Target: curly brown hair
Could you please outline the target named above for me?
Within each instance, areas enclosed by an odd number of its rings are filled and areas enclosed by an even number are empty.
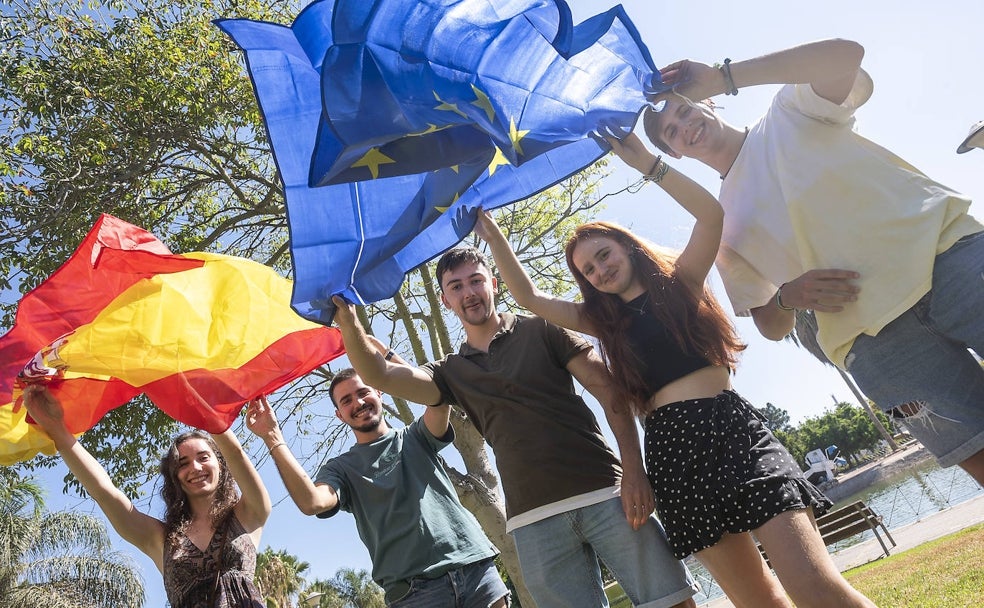
[[[646,405],[651,395],[639,371],[639,357],[631,348],[626,336],[630,320],[619,295],[600,292],[586,279],[573,262],[573,251],[582,240],[593,237],[606,237],[615,241],[625,249],[631,263],[633,274],[649,293],[649,301],[662,304],[651,308],[651,312],[667,329],[684,353],[702,356],[712,364],[732,368],[737,364],[738,353],[746,347],[740,340],[732,323],[712,293],[704,288],[699,297],[675,276],[675,256],[638,237],[623,227],[611,222],[597,221],[578,226],[566,245],[565,252],[568,265],[580,289],[584,301],[583,314],[596,330],[604,357],[614,378],[619,399],[630,403],[636,415],[647,413]]]
[[[178,449],[181,444],[191,439],[200,439],[206,442],[215,455],[219,464],[220,473],[216,491],[210,509],[210,514],[213,528],[217,528],[240,499],[231,473],[224,457],[212,437],[198,430],[191,430],[176,436],[161,460],[160,471],[163,481],[160,493],[165,505],[164,525],[167,542],[177,544],[191,520],[191,513],[186,494],[181,486],[177,476],[180,455]]]

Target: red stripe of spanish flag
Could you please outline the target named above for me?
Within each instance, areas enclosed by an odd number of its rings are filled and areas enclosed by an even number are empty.
[[[143,391],[163,410],[181,422],[217,433],[229,427],[246,400],[273,391],[343,353],[339,331],[306,321],[289,309],[291,283],[263,265],[240,258],[203,253],[173,255],[147,231],[104,214],[63,267],[21,300],[14,328],[0,339],[0,465],[31,457],[39,451],[52,453],[53,447],[44,435],[25,422],[23,410],[16,407],[15,377],[38,352],[58,341],[57,347],[46,353],[44,364],[62,369],[61,378],[51,382],[51,389],[66,405],[66,422],[75,434],[91,428],[105,413]]]

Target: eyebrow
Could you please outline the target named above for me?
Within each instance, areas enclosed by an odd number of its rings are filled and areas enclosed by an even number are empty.
[[[200,450],[194,454],[194,458],[202,454],[208,454],[210,450]],[[178,462],[181,463],[179,462],[185,461],[189,459],[189,456],[179,456]]]

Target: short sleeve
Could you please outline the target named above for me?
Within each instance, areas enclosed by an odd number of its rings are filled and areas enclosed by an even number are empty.
[[[412,422],[407,431],[410,437],[427,445],[435,454],[452,443],[455,437],[455,433],[453,427],[449,424],[446,433],[440,438],[433,436],[427,428],[421,417]]]
[[[574,332],[555,325],[544,320],[541,320],[545,326],[547,341],[558,363],[561,367],[565,367],[569,361],[579,354],[593,348],[592,344],[582,337]]]
[[[444,376],[443,370],[444,360],[432,361],[418,367],[422,371],[431,377],[439,390],[441,396],[441,400],[438,405],[443,404],[457,404],[454,394]]]
[[[829,124],[853,125],[854,112],[863,105],[870,97],[873,91],[873,80],[863,69],[859,69],[854,85],[844,102],[840,104],[836,104],[816,94],[811,85],[807,83],[784,86],[776,96],[776,101],[781,107]]]
[[[717,268],[736,316],[750,316],[750,309],[762,306],[768,302],[777,289],[776,285],[764,277],[740,255],[732,249],[722,244],[716,260]]]
[[[326,484],[330,486],[335,490],[338,500],[336,506],[332,509],[317,514],[318,518],[323,519],[330,518],[339,512],[339,510],[349,510],[348,504],[349,496],[347,484],[340,468],[336,465],[335,458],[321,466],[316,475],[314,481],[315,485],[322,484]]]

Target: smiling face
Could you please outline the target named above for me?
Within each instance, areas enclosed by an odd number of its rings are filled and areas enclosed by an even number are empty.
[[[203,438],[192,437],[177,445],[178,456],[175,474],[180,486],[187,496],[207,495],[215,492],[219,485],[222,470],[220,462],[212,448]]]
[[[634,276],[632,261],[624,245],[612,238],[600,235],[593,235],[579,240],[575,246],[571,256],[574,265],[589,283],[600,292],[617,295],[624,300],[629,300],[640,294],[643,289]]]
[[[700,159],[709,157],[721,144],[721,136],[724,132],[724,125],[710,108],[702,103],[697,104],[684,97],[674,94],[667,94],[660,97],[659,101],[664,104],[659,112],[648,110],[644,117],[645,130],[651,141],[665,152],[676,158],[684,156]]]
[[[331,395],[336,407],[336,416],[358,433],[372,433],[378,430],[383,423],[381,393],[373,388],[366,386],[358,375],[341,381],[334,385]]]
[[[482,325],[495,318],[494,297],[496,293],[497,283],[487,266],[479,262],[467,262],[444,272],[440,278],[442,290],[441,298],[445,306],[454,312],[463,323],[470,325]]]

